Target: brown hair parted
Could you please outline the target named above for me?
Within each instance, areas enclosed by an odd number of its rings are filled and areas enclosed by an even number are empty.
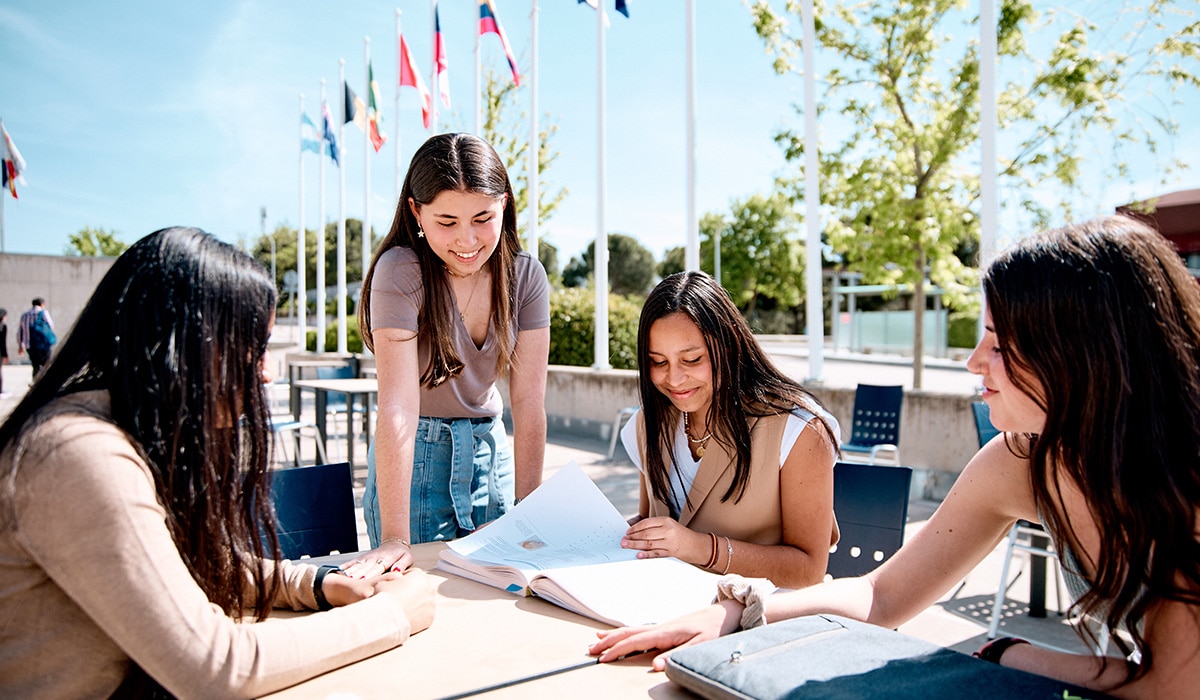
[[[691,271],[672,274],[659,283],[647,298],[640,317],[637,344],[640,398],[645,419],[647,451],[645,469],[656,499],[671,503],[670,470],[678,470],[671,447],[673,432],[666,427],[677,424],[679,412],[654,385],[650,377],[649,337],[651,328],[658,320],[676,313],[685,314],[701,330],[712,367],[713,395],[707,418],[714,439],[736,456],[735,478],[721,500],[740,500],[749,479],[751,463],[751,441],[747,425],[750,418],[786,413],[797,406],[810,410],[832,444],[834,440],[832,432],[821,415],[819,402],[806,390],[777,369],[755,339],[749,326],[724,289],[707,273]],[[662,456],[665,452],[672,455],[672,465],[665,465]]]
[[[419,326],[432,332],[431,358],[421,377],[422,385],[436,386],[462,372],[463,364],[453,346],[452,338],[451,295],[448,272],[425,240],[417,235],[419,225],[408,204],[410,197],[418,206],[428,204],[444,191],[468,192],[494,198],[506,197],[502,220],[502,231],[496,250],[487,263],[491,273],[493,325],[498,329],[510,329],[516,309],[514,274],[516,256],[521,250],[517,233],[515,203],[511,183],[503,163],[490,144],[475,135],[463,133],[449,133],[432,136],[414,154],[403,185],[390,231],[381,243],[365,276],[358,312],[362,337],[367,347],[374,351],[370,313],[371,285],[377,261],[389,249],[399,246],[411,248],[419,258],[424,296],[418,319]],[[514,341],[506,331],[495,334],[499,350],[496,369],[499,376],[507,376]]]
[[[1144,674],[1153,662],[1140,624],[1156,601],[1171,600],[1200,604],[1200,545],[1196,540],[1196,513],[1200,495],[1200,289],[1171,245],[1159,234],[1132,218],[1113,216],[1056,229],[1027,239],[994,260],[982,280],[998,343],[1011,380],[1045,409],[1045,426],[1030,445],[1031,477],[1038,510],[1063,550],[1084,551],[1057,484],[1068,483],[1079,488],[1098,527],[1100,543],[1088,592],[1074,605],[1084,613],[1100,616],[1111,628],[1125,628],[1144,657],[1131,673]],[[1116,635],[1113,640],[1128,654],[1130,648]],[[1022,374],[1037,382],[1036,392]]]

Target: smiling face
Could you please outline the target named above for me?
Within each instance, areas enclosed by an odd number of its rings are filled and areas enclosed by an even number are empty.
[[[991,421],[997,429],[1008,432],[1031,433],[1041,433],[1045,425],[1046,413],[1035,398],[1024,392],[1013,382],[1001,351],[1002,341],[997,337],[989,310],[985,317],[985,333],[967,361],[968,370],[980,376],[984,386],[983,399],[989,405]],[[1022,383],[1042,396],[1042,389],[1037,379],[1022,372]]]
[[[476,193],[445,190],[440,193],[427,205],[419,205],[410,197],[409,205],[423,231],[431,249],[454,275],[467,276],[479,271],[488,261],[498,245],[501,236],[505,197],[495,198]]]
[[[654,386],[669,399],[678,410],[689,413],[698,413],[698,418],[706,415],[713,396],[713,376],[711,360],[701,330],[686,314],[676,312],[653,322],[648,334],[649,377]]]

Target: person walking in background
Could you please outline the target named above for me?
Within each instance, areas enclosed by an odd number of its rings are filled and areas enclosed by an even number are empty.
[[[839,425],[811,393],[776,369],[724,289],[707,273],[692,271],[669,275],[650,293],[641,312],[637,345],[641,409],[627,422],[621,436],[627,451],[641,472],[639,512],[622,541],[622,547],[639,550],[638,557],[675,557],[712,571],[768,578],[777,585],[795,589],[820,582],[826,573],[830,546],[839,539],[833,508],[833,469],[838,447]]]
[[[44,307],[44,298],[38,297],[32,300],[32,307],[21,315],[17,336],[18,344],[18,355],[27,353],[32,366],[32,377],[36,379],[42,368],[49,360],[53,346],[57,342],[53,322],[48,311]]]
[[[267,344],[274,322],[276,291],[268,272],[246,253],[196,228],[169,228],[145,236],[117,258],[82,311],[72,333],[0,429],[0,698],[258,697],[397,646],[433,622],[434,592],[423,571],[392,572],[365,580],[338,575],[335,568],[283,560],[279,547],[270,486],[271,427],[265,384],[272,380]],[[274,607],[323,612],[263,624]]]
[[[389,233],[382,242],[366,275],[358,314],[364,342],[375,354],[378,373],[378,429],[368,455],[368,473],[363,500],[364,516],[373,549],[343,566],[350,575],[368,575],[412,564],[409,542],[455,539],[495,519],[541,483],[546,437],[545,395],[549,348],[549,282],[537,257],[521,250],[517,234],[514,195],[505,166],[489,143],[471,134],[442,134],[429,138],[413,156]],[[504,403],[495,382],[507,376],[514,434],[511,447],[501,417]]]
[[[7,310],[4,308],[0,308],[0,365],[5,365],[9,364],[9,356],[7,346],[7,333],[8,331],[6,323]],[[11,395],[3,390],[3,372],[0,368],[0,398],[5,398]]]

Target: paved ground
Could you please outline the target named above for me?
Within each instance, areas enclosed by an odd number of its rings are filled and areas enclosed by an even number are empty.
[[[955,590],[942,597],[941,601],[900,628],[907,633],[962,651],[972,651],[984,642],[992,603],[998,585],[1004,550],[1000,546],[973,570]],[[549,435],[546,455],[547,475],[574,459],[624,514],[633,514],[637,507],[637,473],[620,446],[613,461],[606,458],[607,442],[573,435]],[[1028,589],[1027,558],[1018,554],[1006,599],[1002,634],[1018,635],[1059,649],[1078,650],[1085,649],[1070,626],[1054,612],[1056,597],[1052,577],[1047,592],[1048,618],[1036,619],[1027,616]],[[824,383],[831,386],[853,386],[858,382],[903,383],[911,387],[911,367],[901,358],[842,355],[825,359]],[[925,373],[925,390],[973,394],[978,380],[966,372],[962,363],[932,359]],[[791,339],[769,339],[763,342],[784,371],[801,380],[808,375],[807,351],[802,342]],[[0,417],[6,416],[29,385],[29,365],[3,365],[4,388],[14,395],[0,399]],[[938,504],[932,501],[917,501],[910,504],[907,538],[919,531]],[[340,459],[345,442],[330,436],[330,459]],[[356,497],[360,503],[365,467],[356,468]],[[310,462],[314,459],[312,440],[303,440],[302,456]],[[361,546],[368,546],[359,508]],[[361,466],[364,453],[360,442],[355,451]],[[311,398],[303,409],[312,412]]]

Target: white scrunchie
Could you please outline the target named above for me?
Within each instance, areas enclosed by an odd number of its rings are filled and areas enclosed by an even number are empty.
[[[735,600],[744,605],[740,623],[741,629],[746,630],[766,624],[764,613],[764,600],[772,591],[762,579],[751,580],[735,574],[723,576],[718,582],[718,592],[714,602],[718,603],[727,600]]]

